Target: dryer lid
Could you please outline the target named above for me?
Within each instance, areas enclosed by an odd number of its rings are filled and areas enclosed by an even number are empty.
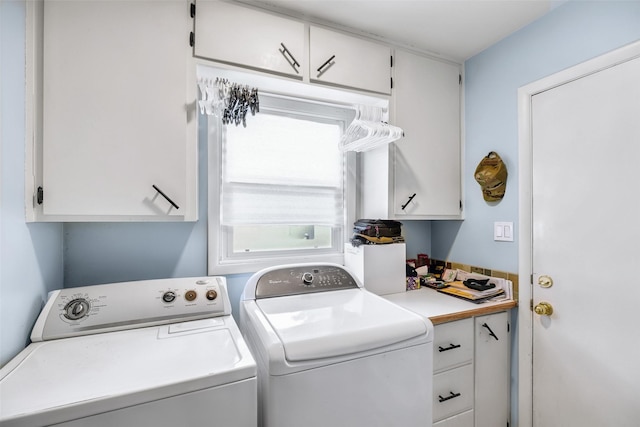
[[[432,340],[428,333],[429,329],[425,319],[376,295],[361,289],[351,289],[340,291],[257,300],[257,304],[266,317],[281,341],[287,361],[300,361],[348,355],[376,349],[420,337],[426,342]]]
[[[0,398],[2,402],[0,422],[28,417],[32,425],[54,424],[96,414],[247,379],[256,376],[255,362],[244,345],[237,344],[241,335],[230,316],[168,325],[62,339],[31,344],[0,371]]]

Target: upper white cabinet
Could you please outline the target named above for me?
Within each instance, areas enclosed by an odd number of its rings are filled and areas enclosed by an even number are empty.
[[[318,83],[386,94],[391,93],[391,82],[390,47],[382,44],[311,25],[264,11],[227,2],[207,0],[198,0],[195,10],[194,56],[201,58],[295,78],[308,83]]]
[[[309,69],[311,81],[326,83],[387,94],[391,93],[391,52],[389,47],[359,38],[317,27],[311,25],[309,38],[310,42],[309,49],[310,60]]]
[[[45,0],[43,9],[44,25],[42,42],[42,141],[40,154],[42,165],[34,186],[41,203],[35,203],[36,220],[70,221],[167,220],[197,220],[197,153],[195,105],[195,73],[188,39],[192,24],[188,2],[179,0],[157,2]]]
[[[397,49],[394,58],[394,79],[393,100],[395,124],[404,130],[405,136],[393,144],[393,194],[390,214],[399,219],[450,219],[461,218],[462,213],[461,198],[461,137],[460,114],[461,73],[459,65],[425,57]]]
[[[195,41],[194,52],[195,56],[295,77],[302,79],[304,59],[304,23],[228,3],[217,1],[199,0],[196,5],[195,24]]]

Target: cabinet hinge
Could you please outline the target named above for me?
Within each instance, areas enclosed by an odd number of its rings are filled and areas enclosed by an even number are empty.
[[[461,212],[463,209],[463,205],[462,200],[459,200],[459,206]]]
[[[196,13],[196,7],[195,3],[191,3],[190,6],[190,14],[191,18],[194,18]]]
[[[531,274],[530,277],[530,284],[533,285],[533,274]]]
[[[533,299],[530,299],[530,310],[533,311],[534,304],[533,303]]]
[[[193,47],[195,42],[195,37],[194,32],[190,32],[189,41],[190,46]]]
[[[393,56],[390,56],[390,67],[393,67]]]
[[[390,86],[392,90],[393,88],[393,78],[390,78]]]
[[[463,84],[462,83],[462,76],[463,75],[459,74],[459,85]]]
[[[43,201],[43,188],[44,187],[40,186],[37,188],[36,195],[36,201],[38,205],[42,205]]]
[[[507,323],[507,331],[509,334],[510,330],[510,323]]]

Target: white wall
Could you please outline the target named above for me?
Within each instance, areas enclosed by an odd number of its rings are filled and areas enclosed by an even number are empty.
[[[0,174],[1,186],[0,225],[0,367],[28,344],[28,336],[49,290],[62,287],[62,226],[58,224],[26,224],[24,206],[25,144],[25,5],[23,1],[0,1],[0,77],[1,163]]]
[[[510,242],[493,242],[493,221],[514,221],[517,234],[518,204],[518,154],[517,89],[521,86],[634,41],[640,39],[640,1],[591,1],[571,0],[530,25],[466,61],[465,66],[465,124],[466,128],[465,189],[466,220],[462,221],[432,222],[432,245],[435,258],[446,259],[462,263],[518,273],[518,241]],[[498,204],[489,204],[483,200],[479,187],[473,176],[477,163],[490,151],[497,151],[505,162],[509,173],[506,196]]]

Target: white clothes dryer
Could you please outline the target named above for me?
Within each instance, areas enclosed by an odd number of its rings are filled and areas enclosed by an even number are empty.
[[[257,392],[256,365],[232,316],[225,280],[222,276],[128,282],[63,289],[52,292],[34,327],[31,337],[32,343],[0,370],[0,424],[4,427],[46,426],[83,427],[145,426],[161,427],[217,425],[231,427],[255,427],[257,423]]]
[[[432,417],[432,354],[433,326],[429,320],[394,304],[366,290],[348,270],[337,264],[300,264],[265,269],[253,275],[246,284],[240,307],[240,328],[256,359],[258,367],[258,422],[261,427],[347,427],[430,426]]]

